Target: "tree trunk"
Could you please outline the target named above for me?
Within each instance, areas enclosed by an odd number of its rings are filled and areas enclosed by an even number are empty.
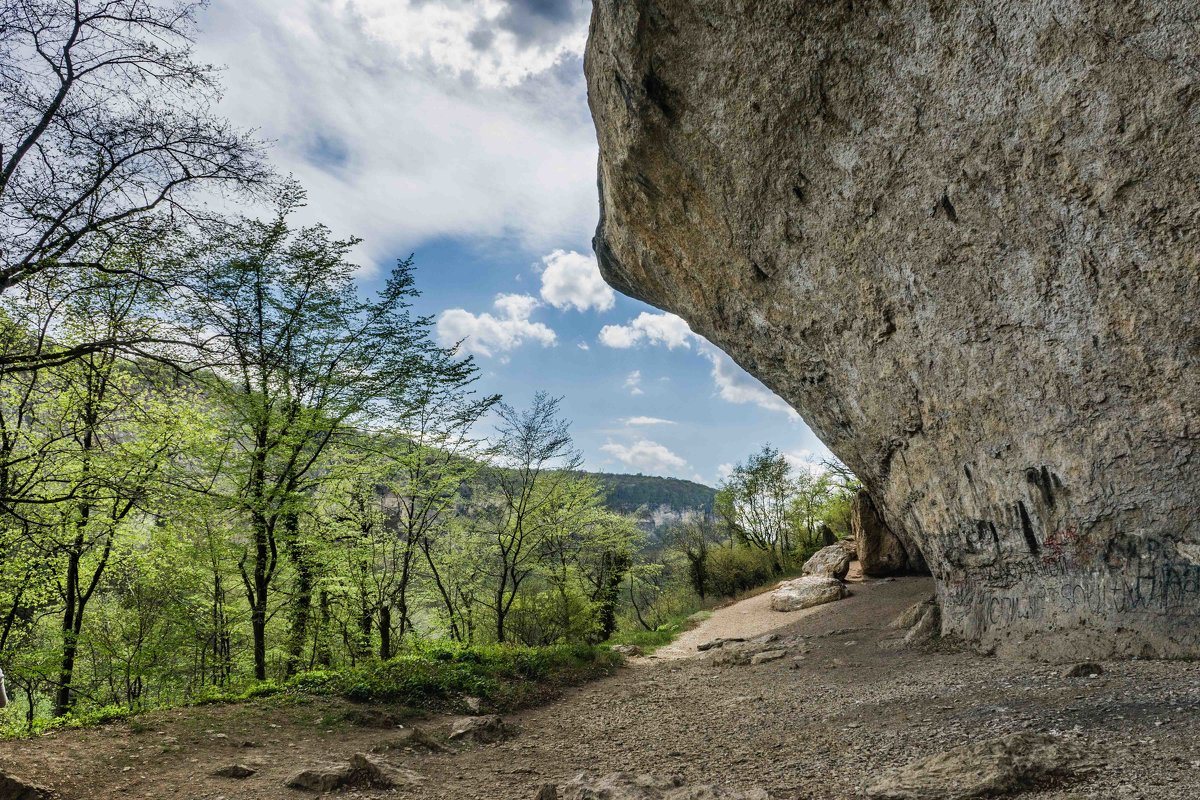
[[[360,615],[359,624],[359,633],[358,654],[363,657],[368,656],[371,650],[371,644],[370,639],[373,626],[373,615],[371,610],[367,609],[363,609]]]
[[[379,615],[380,647],[380,659],[387,660],[392,657],[391,646],[391,617],[392,615],[390,606],[384,604],[380,609]]]
[[[260,518],[254,523],[255,549],[253,587],[251,602],[251,625],[252,629],[254,673],[257,680],[266,680],[266,647],[265,634],[269,580],[267,569],[268,552],[269,548],[267,524],[266,520]]]
[[[506,635],[505,624],[507,612],[503,607],[503,596],[498,599],[496,610],[496,634],[497,642],[503,644],[506,640]]]
[[[616,629],[616,613],[619,600],[620,590],[624,575],[631,565],[631,560],[618,554],[604,557],[608,563],[608,574],[600,590],[598,599],[599,603],[600,641],[606,641],[612,636]]]
[[[65,586],[64,611],[61,629],[62,645],[59,680],[57,689],[53,716],[57,718],[67,715],[71,711],[73,670],[77,649],[78,633],[81,621],[81,610],[79,606],[79,574],[80,552],[83,543],[81,535],[76,541],[76,546],[69,552]]]
[[[313,589],[313,573],[312,566],[299,540],[299,518],[294,514],[288,514],[284,520],[286,542],[296,570],[296,592],[288,643],[286,670],[286,675],[290,677],[297,672],[302,662],[304,648],[307,640],[311,612]]]
[[[325,632],[328,628],[331,618],[331,605],[328,591],[322,589],[319,594],[320,623],[315,639],[313,661],[315,665],[326,668],[332,665],[332,656],[325,640]]]

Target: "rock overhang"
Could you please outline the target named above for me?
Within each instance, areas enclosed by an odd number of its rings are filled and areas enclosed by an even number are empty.
[[[1200,46],[1173,3],[1149,2],[1147,15],[1131,15],[1102,3],[1066,2],[1044,7],[1002,0],[945,4],[798,4],[784,0],[596,0],[586,62],[589,95],[600,141],[601,222],[595,245],[605,278],[622,291],[678,314],[795,407],[827,445],[865,481],[890,527],[919,545],[938,581],[945,630],[990,649],[1016,649],[1043,655],[1195,655],[1200,649],[1200,566],[1189,556],[1200,544],[1200,484],[1193,479],[1198,438],[1200,323],[1200,146]]]

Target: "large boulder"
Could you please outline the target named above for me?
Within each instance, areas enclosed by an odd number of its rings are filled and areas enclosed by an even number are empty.
[[[869,494],[864,490],[859,490],[851,504],[851,528],[857,547],[857,554],[863,574],[872,577],[888,576],[908,571],[919,559],[919,555],[915,556],[910,566],[909,550],[904,543],[888,526],[879,514]]]
[[[585,69],[600,148],[601,221],[594,244],[604,276],[615,288],[681,316],[799,411],[819,437],[861,478],[890,528],[922,551],[936,579],[945,630],[989,649],[1054,654],[1200,656],[1200,483],[1194,476],[1200,457],[1200,141],[1200,44],[1186,3],[1144,0],[1133,13],[1120,3],[994,1],[861,3],[723,0],[595,0]]]
[[[844,584],[836,578],[825,576],[807,576],[781,583],[779,587],[773,591],[770,597],[770,605],[773,610],[784,612],[799,610],[839,600],[849,594]]]
[[[831,577],[840,580],[844,580],[848,574],[851,558],[848,552],[842,546],[835,544],[821,549],[811,556],[804,564],[802,570],[803,575]]]
[[[1045,733],[1018,733],[991,740],[970,743],[913,762],[868,788],[866,795],[874,800],[966,800],[973,798],[1005,796],[1022,790],[1066,783],[1103,765],[1103,759],[1085,742]]]

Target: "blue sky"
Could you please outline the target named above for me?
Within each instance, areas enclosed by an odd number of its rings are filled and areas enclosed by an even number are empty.
[[[560,397],[589,469],[677,476],[715,484],[726,469],[768,441],[798,461],[826,456],[824,448],[793,411],[677,318],[614,292],[601,282],[589,244],[598,215],[595,175],[596,143],[587,106],[581,59],[590,4],[587,0],[215,0],[201,16],[200,55],[225,69],[224,113],[240,126],[254,128],[273,142],[273,161],[309,188],[308,218],[365,239],[358,253],[364,289],[371,289],[392,260],[415,254],[421,311],[438,319],[437,333],[445,343],[463,338],[482,369],[480,388],[521,406],[540,388]]]

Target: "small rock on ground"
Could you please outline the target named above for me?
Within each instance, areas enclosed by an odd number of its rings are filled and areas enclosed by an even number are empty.
[[[1063,678],[1074,678],[1098,676],[1104,673],[1102,665],[1092,662],[1085,662],[1068,667],[1062,673]]]
[[[890,623],[888,627],[899,630],[908,630],[915,626],[923,616],[927,613],[928,609],[936,605],[936,597],[932,596],[927,599],[910,606],[901,614]]]
[[[257,770],[241,764],[230,764],[217,769],[212,772],[213,777],[220,777],[236,779],[244,779],[253,776]]]
[[[410,727],[397,731],[393,737],[372,747],[372,752],[379,753],[395,750],[418,750],[432,752],[450,752],[447,747],[419,727]]]
[[[564,785],[557,786],[553,784],[543,785],[534,800],[635,800],[770,800],[770,795],[763,789],[753,789],[746,791],[733,790],[713,785],[688,785],[679,777],[664,778],[648,775],[634,775],[627,773],[614,773],[595,779],[583,773]]]
[[[1063,783],[1102,766],[1102,760],[1081,741],[1043,733],[1018,733],[982,742],[974,742],[912,762],[885,779],[867,789],[867,796],[875,800],[968,800],[972,798],[1002,796],[1025,789]]]
[[[752,656],[750,660],[751,665],[756,665],[784,658],[787,654],[786,650],[777,650],[768,650],[757,653]]]
[[[0,773],[0,800],[50,800],[53,796],[50,792],[35,785],[14,777]]]
[[[482,743],[490,743],[500,741],[507,737],[508,733],[503,718],[498,715],[487,715],[458,718],[453,724],[448,738],[452,741],[474,741]]]
[[[709,640],[697,645],[697,650],[702,652],[723,647],[727,643],[739,643],[745,641],[743,638],[730,637],[728,638],[717,638]]]
[[[639,657],[643,655],[642,649],[636,645],[616,645],[611,648],[613,652],[615,652],[627,657]]]
[[[301,771],[288,778],[284,784],[290,788],[321,792],[326,792],[347,788],[364,788],[387,789],[415,785],[423,780],[415,772],[395,768],[363,753],[355,753],[346,764],[323,766]]]
[[[708,657],[714,666],[741,666],[758,664],[780,659],[797,650],[803,652],[806,648],[803,639],[795,637],[781,638],[776,634],[749,641],[729,642],[722,646],[711,651]]]

